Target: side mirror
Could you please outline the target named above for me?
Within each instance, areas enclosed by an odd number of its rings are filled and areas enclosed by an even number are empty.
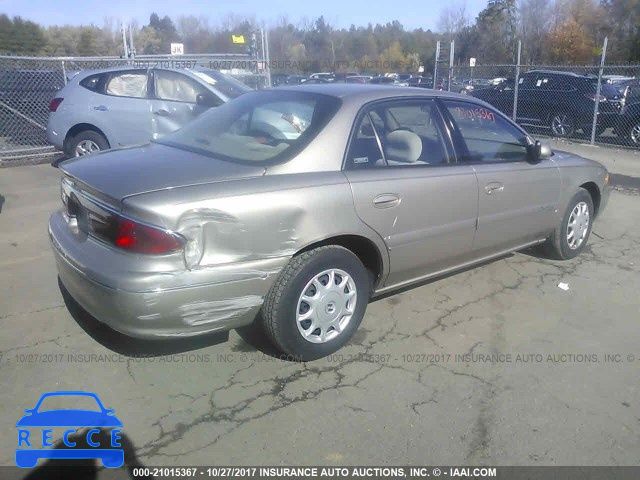
[[[196,96],[196,104],[202,106],[209,108],[218,106],[224,103],[224,102],[212,93],[201,93]]]
[[[552,151],[549,145],[543,143],[537,140],[536,140],[534,144],[528,147],[528,152],[530,161],[536,162],[548,159],[553,155]]]

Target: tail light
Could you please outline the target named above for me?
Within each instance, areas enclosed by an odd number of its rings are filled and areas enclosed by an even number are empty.
[[[183,242],[180,237],[172,232],[137,223],[131,220],[122,218],[118,218],[113,241],[116,246],[122,249],[137,253],[150,254],[166,254],[181,250],[183,247]]]
[[[58,97],[53,99],[52,99],[49,105],[49,111],[51,112],[55,112],[58,110],[57,109],[63,101],[65,99]]]
[[[607,101],[607,97],[601,94],[600,95],[594,94],[587,94],[586,97],[595,102],[596,100],[601,103]]]
[[[183,250],[186,241],[182,236],[173,232],[156,227],[140,223],[128,218],[122,217],[114,213],[105,218],[89,212],[90,227],[93,233],[119,248],[133,253],[150,254],[167,254]]]

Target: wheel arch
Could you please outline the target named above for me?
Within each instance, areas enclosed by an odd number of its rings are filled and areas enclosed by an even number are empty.
[[[579,186],[587,191],[591,197],[593,203],[594,209],[594,217],[598,217],[600,207],[601,199],[601,193],[599,187],[593,182],[586,182]]]
[[[360,235],[346,234],[329,237],[325,239],[311,243],[296,251],[295,256],[319,247],[330,245],[336,245],[341,246],[349,250],[358,257],[372,277],[372,290],[375,290],[381,284],[385,271],[382,253],[376,244],[368,238]]]
[[[111,148],[111,143],[108,137],[103,130],[92,124],[88,123],[79,123],[70,128],[67,133],[64,140],[63,147],[63,151],[69,155],[70,141],[77,135],[83,131],[93,131],[103,136]]]

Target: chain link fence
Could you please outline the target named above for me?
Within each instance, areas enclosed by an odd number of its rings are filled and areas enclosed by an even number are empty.
[[[589,143],[640,148],[640,65],[579,66],[574,65],[479,65],[474,67],[466,66],[455,66],[442,73],[448,76],[441,82],[441,88],[474,96],[488,102],[516,121],[532,134],[575,139]]]
[[[50,102],[58,91],[79,71],[91,70],[122,66],[137,68],[146,66],[164,68],[184,66],[210,68],[227,73],[255,89],[266,88],[268,81],[268,72],[255,73],[258,63],[246,56],[232,55],[185,55],[180,57],[160,56],[138,56],[134,59],[91,57],[74,58],[66,57],[56,58],[0,56],[0,166],[38,162],[45,158],[60,155],[47,141],[46,132]]]
[[[561,65],[478,65],[474,67],[466,66],[441,67],[435,80],[435,87],[481,98],[513,118],[532,134],[571,138],[593,143],[640,148],[640,65],[589,66]],[[216,69],[230,74],[255,89],[267,88],[269,71],[257,71],[259,63],[240,55],[186,55],[182,56],[138,56],[134,59],[90,57],[74,58],[45,58],[0,56],[0,166],[33,160],[58,154],[47,142],[46,129],[50,102],[72,76],[80,71],[122,66],[138,68],[147,66],[164,68],[185,65]]]

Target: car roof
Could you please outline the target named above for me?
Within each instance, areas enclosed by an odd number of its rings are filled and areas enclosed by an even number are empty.
[[[583,74],[572,72],[540,69],[538,70],[531,70],[522,74],[523,75],[535,73],[542,73],[548,75],[552,75],[569,76],[577,78],[582,78],[593,79],[598,77],[591,74]]]
[[[194,72],[212,70],[220,71],[213,68],[209,68],[197,66],[190,68],[177,68],[157,66],[157,67],[140,66],[130,65],[120,65],[111,67],[96,69],[92,69],[80,70],[73,78],[83,79],[90,75],[120,71],[139,70],[146,70],[152,68],[155,70],[164,70],[184,72],[191,74]]]
[[[292,86],[279,87],[278,90],[303,91],[320,94],[324,94],[344,99],[345,98],[356,99],[366,102],[381,99],[403,97],[424,97],[425,95],[442,98],[466,99],[469,97],[450,92],[434,90],[430,91],[418,88],[393,86],[381,84],[370,84],[331,83],[327,84],[314,84],[306,85],[304,84]],[[483,103],[476,99],[468,98],[476,103]]]

